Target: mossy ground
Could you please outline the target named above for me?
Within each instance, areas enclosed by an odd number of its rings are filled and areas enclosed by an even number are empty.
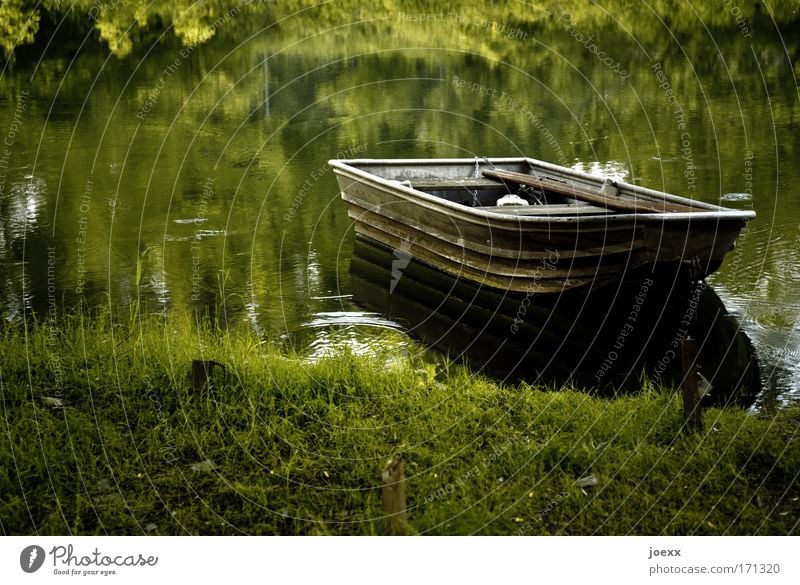
[[[384,530],[379,473],[388,456],[401,455],[405,463],[409,530],[422,534],[797,534],[800,515],[800,413],[796,407],[774,414],[751,415],[740,409],[706,410],[704,433],[683,433],[678,393],[646,386],[640,394],[603,400],[567,389],[549,391],[526,386],[500,386],[457,366],[434,367],[412,357],[340,355],[314,363],[263,342],[247,331],[221,330],[186,319],[145,319],[118,326],[105,314],[71,318],[54,329],[47,324],[0,328],[0,391],[2,399],[2,439],[0,443],[0,527],[5,534],[381,534]],[[192,359],[213,359],[226,366],[213,372],[211,389],[195,391],[190,374]]]

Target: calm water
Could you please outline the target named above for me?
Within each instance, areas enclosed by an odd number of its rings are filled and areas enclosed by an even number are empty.
[[[399,344],[408,343],[393,322],[353,301],[349,265],[355,239],[326,160],[339,156],[386,158],[523,154],[734,207],[755,210],[758,214],[721,270],[709,280],[731,312],[737,315],[759,353],[765,402],[800,400],[800,244],[798,67],[789,58],[800,51],[797,28],[785,14],[782,35],[765,13],[751,18],[747,35],[732,14],[723,13],[711,23],[689,13],[680,26],[666,24],[655,14],[622,14],[617,21],[599,8],[584,7],[574,14],[493,14],[494,26],[468,10],[438,13],[423,22],[418,13],[388,8],[369,14],[302,13],[269,28],[269,15],[235,15],[220,24],[212,40],[188,49],[170,33],[143,38],[125,57],[113,56],[95,36],[47,45],[47,37],[19,52],[14,63],[5,63],[0,82],[0,182],[0,308],[6,320],[17,321],[32,312],[53,316],[82,307],[104,305],[122,311],[136,302],[152,313],[201,309],[231,322],[247,321],[258,333],[301,340],[315,356],[343,343],[364,351],[390,337]]]

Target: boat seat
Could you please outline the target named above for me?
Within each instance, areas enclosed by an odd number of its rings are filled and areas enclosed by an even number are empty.
[[[598,214],[606,214],[610,211],[604,208],[585,204],[557,204],[555,205],[506,206],[484,206],[476,207],[475,209],[503,214],[518,215],[575,215]]]
[[[445,190],[465,188],[466,189],[506,189],[505,185],[498,181],[482,178],[466,178],[464,179],[444,179],[438,180],[434,179],[414,180],[410,180],[412,187],[419,190]]]

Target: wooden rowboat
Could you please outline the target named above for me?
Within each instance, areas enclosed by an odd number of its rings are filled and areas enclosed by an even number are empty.
[[[653,271],[663,267],[688,271],[693,279],[701,279],[717,270],[747,221],[755,217],[755,212],[730,209],[584,173],[537,160],[521,157],[484,159],[330,160],[357,234],[379,242],[452,275],[498,289],[530,293],[554,293],[581,287],[595,288],[645,270]]]

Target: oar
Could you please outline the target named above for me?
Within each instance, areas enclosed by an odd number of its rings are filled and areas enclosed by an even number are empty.
[[[500,170],[483,170],[483,176],[500,181],[506,181],[531,187],[536,187],[607,208],[614,211],[637,212],[653,212],[657,213],[670,212],[691,212],[703,210],[683,205],[664,201],[660,204],[655,202],[644,202],[640,200],[624,200],[618,197],[605,195],[600,192],[572,183],[564,182],[548,177],[538,177],[522,173]]]

